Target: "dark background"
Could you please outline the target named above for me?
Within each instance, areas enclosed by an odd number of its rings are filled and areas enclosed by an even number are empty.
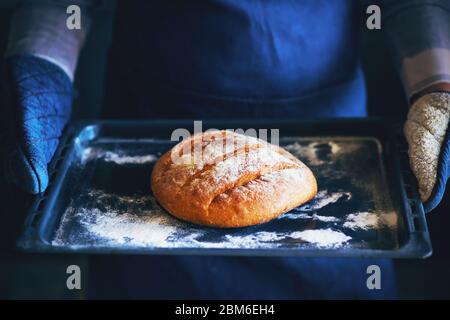
[[[82,280],[89,267],[89,260],[86,256],[42,255],[22,254],[14,251],[14,241],[20,231],[25,211],[32,198],[1,182],[0,192],[0,298],[54,298],[84,298],[87,282],[82,282],[82,290],[69,291],[66,287],[66,267],[74,263],[82,268]],[[448,230],[450,226],[450,199],[448,189],[442,202],[427,218],[433,245],[434,252],[432,257],[424,260],[396,260],[395,265],[400,298],[450,298],[450,247]],[[74,119],[94,118],[99,115],[103,97],[104,77],[107,53],[112,31],[114,1],[108,1],[109,7],[97,15],[79,61],[75,84],[77,92],[74,108]],[[407,106],[400,82],[392,66],[382,32],[366,30],[361,22],[361,49],[367,83],[369,112],[371,116],[393,117],[392,110],[401,110],[405,114]],[[16,1],[1,1],[0,8],[0,53],[3,53],[7,41],[11,4]]]

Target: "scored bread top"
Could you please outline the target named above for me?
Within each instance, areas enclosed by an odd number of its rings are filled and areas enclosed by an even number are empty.
[[[284,149],[259,139],[227,131],[213,131],[195,135],[181,142],[161,157],[155,165],[152,174],[152,190],[159,203],[173,215],[181,219],[200,224],[221,227],[238,227],[262,223],[311,199],[317,191],[316,181],[310,170],[299,160]]]

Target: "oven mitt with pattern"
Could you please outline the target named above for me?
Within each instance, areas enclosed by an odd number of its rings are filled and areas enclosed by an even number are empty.
[[[409,147],[408,151],[411,169],[417,178],[420,196],[426,212],[430,211],[438,205],[444,195],[446,184],[450,174],[450,136],[449,129],[450,107],[450,93],[444,92],[436,92],[427,94],[418,99],[411,107],[408,114],[407,120],[404,126],[404,131]]]
[[[64,127],[70,118],[72,99],[72,83],[64,71],[54,64],[46,60],[30,55],[17,55],[6,58],[3,73],[3,79],[1,87],[2,101],[0,105],[2,118],[1,130],[0,153],[1,170],[6,179],[28,192],[34,194],[43,192],[48,187],[48,177],[47,166],[54,154]]]

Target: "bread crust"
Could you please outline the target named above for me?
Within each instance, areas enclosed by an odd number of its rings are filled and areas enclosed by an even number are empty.
[[[214,131],[196,135],[181,142],[162,156],[156,163],[153,169],[151,179],[151,188],[156,199],[170,214],[182,220],[202,225],[224,228],[243,227],[264,223],[312,199],[317,192],[317,182],[311,170],[293,155],[281,148],[258,139],[228,131]]]

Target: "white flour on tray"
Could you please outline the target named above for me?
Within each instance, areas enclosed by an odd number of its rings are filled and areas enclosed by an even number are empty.
[[[145,197],[139,196],[133,197],[108,194],[95,189],[88,194],[97,201],[98,207],[90,208],[67,208],[64,218],[75,219],[84,229],[84,237],[101,240],[107,245],[111,246],[118,245],[167,248],[172,247],[238,248],[271,248],[280,246],[284,240],[309,243],[313,244],[319,247],[340,247],[352,238],[340,231],[329,228],[287,232],[275,232],[263,231],[242,235],[226,234],[220,242],[202,240],[207,231],[185,223],[174,218],[160,208],[152,197]],[[62,223],[53,242],[54,245],[64,245],[66,237],[64,227],[67,223]],[[134,208],[135,212],[122,212],[107,204],[113,202],[116,206]],[[317,216],[300,216],[299,218],[317,218]]]
[[[145,155],[135,155],[131,156],[126,154],[122,151],[108,151],[100,149],[93,147],[89,147],[84,149],[81,155],[81,162],[84,163],[91,160],[96,159],[102,159],[106,162],[113,162],[120,165],[127,164],[142,164],[154,162],[159,158],[155,155],[151,154]]]
[[[82,246],[97,243],[111,247],[122,246],[168,248],[172,247],[237,248],[274,248],[290,243],[311,245],[323,248],[337,248],[345,245],[352,239],[351,234],[356,231],[380,228],[385,224],[392,227],[396,222],[389,215],[381,219],[378,212],[349,212],[339,216],[327,215],[327,209],[336,204],[352,200],[352,192],[320,190],[314,199],[306,204],[276,218],[282,221],[287,219],[291,220],[292,228],[285,232],[275,231],[223,232],[219,239],[212,241],[208,236],[210,229],[188,224],[174,218],[159,207],[154,198],[150,196],[123,196],[94,189],[87,193],[87,203],[83,207],[69,206],[63,215],[63,219],[53,241],[53,245],[58,246],[73,245],[71,239],[76,238],[76,245]],[[334,162],[340,155],[353,152],[355,146],[331,141],[326,142],[312,142],[305,145],[294,142],[285,148],[313,167],[317,166],[326,167]],[[131,155],[124,150],[111,151],[96,147],[85,148],[80,156],[82,164],[97,158],[120,165],[133,164],[146,164],[156,161],[158,157],[152,154],[142,155]],[[321,222],[321,228],[304,226],[310,222]],[[327,156],[319,156],[318,150],[325,150]],[[70,228],[74,221],[77,226],[76,232]]]

